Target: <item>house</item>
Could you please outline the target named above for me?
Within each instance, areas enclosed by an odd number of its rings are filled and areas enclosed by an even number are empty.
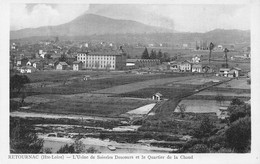
[[[170,64],[170,70],[175,71],[173,72],[178,72],[179,70],[179,66],[178,62],[174,61],[171,61]]]
[[[46,62],[48,63],[48,65],[54,68],[55,66],[56,68],[56,66],[59,62],[58,61],[50,60]]]
[[[23,73],[31,73],[36,71],[36,69],[34,67],[30,66],[23,66],[22,68],[21,66],[20,72]]]
[[[217,46],[218,50],[223,50],[223,46],[221,45],[219,45]]]
[[[57,70],[65,70],[68,66],[69,65],[65,62],[59,62],[57,66],[56,67]]]
[[[154,100],[155,100],[159,101],[162,100],[162,94],[158,92],[156,93],[152,96],[153,101]]]
[[[26,66],[26,65],[28,61],[28,59],[27,58],[19,57],[16,59],[16,66]]]
[[[73,70],[76,71],[83,69],[82,68],[82,64],[84,64],[80,61],[74,61],[73,64]]]
[[[228,107],[224,106],[223,106],[219,107],[218,115],[217,113],[219,119],[224,120],[230,117],[228,113]]]
[[[220,68],[219,71],[219,75],[222,76],[228,77],[228,73],[230,72],[230,68]]]
[[[185,72],[190,72],[191,70],[191,66],[192,68],[191,62],[190,62],[186,60],[182,62],[181,61],[179,65],[180,71]]]
[[[43,69],[43,65],[44,65],[43,61],[40,59],[31,59],[33,60],[29,60],[26,64],[26,66],[32,66],[37,69]]]
[[[231,71],[234,75],[234,77],[239,77],[241,74],[241,69],[237,67],[233,67],[231,70]]]
[[[195,55],[192,59],[192,63],[199,63],[201,60],[199,56],[197,55]]]
[[[193,64],[192,67],[192,72],[200,72],[198,73],[202,72],[202,65],[200,64]]]

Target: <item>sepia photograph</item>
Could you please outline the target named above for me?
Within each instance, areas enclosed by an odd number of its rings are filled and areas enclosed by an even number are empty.
[[[177,158],[194,160],[194,154],[252,154],[251,93],[251,75],[252,19],[252,4],[236,3],[199,4],[195,3],[114,3],[76,2],[65,3],[59,2],[51,3],[26,1],[17,3],[9,3],[8,30],[8,54],[2,54],[7,57],[8,68],[5,68],[8,86],[7,100],[9,105],[5,107],[8,117],[4,122],[8,127],[8,159],[17,159],[37,158],[33,156],[13,156],[17,154],[45,154],[47,159],[51,154],[55,154],[55,158],[64,158],[63,154],[81,154],[72,158],[82,159],[90,157],[84,155],[95,154],[96,159],[135,159],[131,154],[148,155],[148,159],[165,159],[155,154],[175,155],[183,154]],[[253,156],[259,161],[258,156]]]

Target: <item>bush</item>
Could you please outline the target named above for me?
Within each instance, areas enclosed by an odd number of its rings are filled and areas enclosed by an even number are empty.
[[[240,153],[248,151],[250,151],[251,143],[251,118],[249,117],[243,117],[245,118],[240,118],[240,119],[232,123],[230,127],[226,130],[226,137],[228,145],[230,148],[235,149],[236,152],[240,152]]]
[[[240,105],[231,105],[228,109],[230,115],[230,119],[229,119],[231,123],[239,119],[240,118],[242,118],[246,116],[251,116],[251,106],[247,104],[244,104]]]
[[[198,138],[205,137],[209,137],[211,135],[212,131],[214,128],[215,127],[213,123],[208,117],[204,117],[201,122],[198,128],[196,129],[195,130],[194,136]]]
[[[204,144],[198,144],[194,145],[191,149],[190,147],[190,152],[193,153],[209,153],[209,151],[208,147]]]
[[[63,146],[57,151],[57,153],[64,154],[68,154],[75,153],[74,146],[73,145],[69,145],[67,144]]]
[[[43,139],[39,139],[35,132],[33,127],[29,124],[27,122],[23,121],[20,119],[15,119],[11,118],[10,123],[10,152],[13,153],[20,154],[18,153],[24,154],[28,153],[31,154],[35,154],[40,153],[42,152],[43,144]]]

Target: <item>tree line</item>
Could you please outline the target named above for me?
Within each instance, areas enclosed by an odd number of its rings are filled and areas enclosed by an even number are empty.
[[[144,59],[159,59],[161,63],[164,62],[170,62],[171,60],[171,58],[170,58],[168,53],[166,52],[163,53],[160,49],[157,53],[157,51],[152,49],[150,53],[150,55],[147,48],[145,46],[145,49],[143,53],[142,54],[141,58]]]

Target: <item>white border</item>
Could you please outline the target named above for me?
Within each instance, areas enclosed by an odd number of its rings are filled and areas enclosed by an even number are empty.
[[[251,38],[252,60],[251,64],[252,86],[251,92],[252,96],[251,100],[252,108],[252,152],[248,154],[194,154],[195,159],[191,160],[97,160],[93,161],[85,160],[67,160],[66,162],[89,163],[123,163],[121,162],[128,163],[158,162],[175,163],[201,163],[199,164],[208,163],[215,164],[224,163],[260,163],[260,145],[259,139],[260,121],[259,96],[260,80],[259,65],[260,61],[258,56],[260,56],[259,50],[260,44],[260,0],[221,0],[217,1],[213,0],[162,0],[153,0],[147,1],[141,0],[135,0],[131,1],[123,0],[119,1],[115,0],[109,0],[109,2],[102,0],[89,0],[85,1],[81,0],[48,0],[44,1],[40,0],[14,0],[6,1],[0,0],[0,38],[0,55],[1,59],[0,70],[1,83],[0,88],[0,127],[1,131],[0,140],[0,164],[21,162],[32,163],[55,163],[60,162],[64,163],[65,161],[57,160],[44,160],[40,161],[36,160],[7,160],[9,152],[9,32],[10,26],[9,17],[9,8],[11,3],[69,3],[74,4],[105,3],[136,4],[251,4]]]

